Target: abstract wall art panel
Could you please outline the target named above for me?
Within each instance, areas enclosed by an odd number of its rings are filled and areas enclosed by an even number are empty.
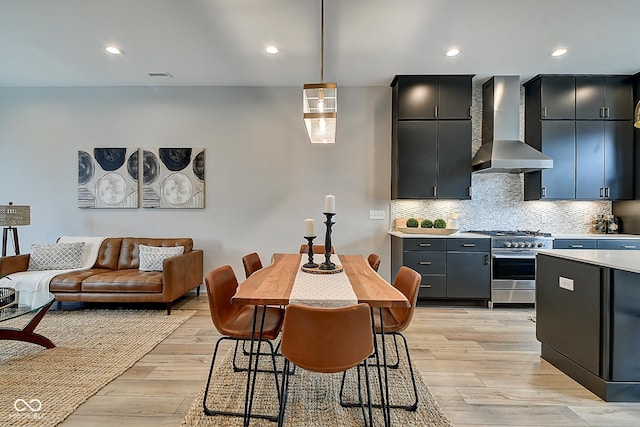
[[[95,148],[91,149],[78,151],[78,207],[83,208],[135,208],[139,207],[138,184],[138,148]]]
[[[204,148],[144,148],[142,152],[142,207],[147,208],[204,208],[204,183],[205,177]]]

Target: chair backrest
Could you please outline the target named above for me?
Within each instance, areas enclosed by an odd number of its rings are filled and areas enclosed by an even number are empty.
[[[400,324],[396,331],[398,332],[402,331],[408,327],[412,319],[417,300],[421,279],[421,275],[413,269],[402,265],[399,270],[393,285],[397,289],[407,298],[411,306],[407,308],[399,307],[391,307],[390,309]]]
[[[325,246],[323,245],[313,245],[313,253],[316,254],[325,254]],[[308,246],[307,244],[303,244],[300,248],[300,252],[299,253],[303,254],[307,254],[308,252]],[[331,248],[330,253],[332,254],[336,253],[334,252],[334,248],[332,245]]]
[[[211,317],[214,325],[220,334],[227,335],[231,335],[234,333],[228,329],[227,326],[239,307],[231,303],[231,299],[235,293],[238,283],[232,268],[228,264],[217,268],[206,274],[205,278]]]
[[[284,356],[297,366],[309,371],[327,373],[341,372],[355,366],[367,358],[373,351],[373,338],[372,334],[370,310],[367,304],[362,303],[345,307],[335,308],[322,308],[291,304],[286,307],[281,340],[281,351]]]
[[[370,253],[367,259],[370,265],[373,270],[377,272],[381,261],[380,257],[376,254],[374,253]]]
[[[242,260],[246,277],[247,278],[256,271],[257,271],[263,268],[260,258],[258,254],[254,252],[246,255],[242,257]]]

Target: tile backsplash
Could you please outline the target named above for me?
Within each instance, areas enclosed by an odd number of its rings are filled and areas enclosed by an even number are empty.
[[[500,229],[505,230],[537,230],[554,233],[587,233],[592,231],[590,226],[591,218],[597,214],[611,214],[611,202],[605,201],[524,201],[524,174],[472,174],[472,200],[392,200],[390,204],[390,230],[395,229],[395,218],[420,217],[433,219],[441,217],[446,218],[451,213],[459,213],[459,229],[464,230]],[[481,143],[481,117],[482,111],[481,88],[482,82],[474,84],[472,106],[472,155],[477,151]],[[521,139],[524,139],[524,113],[523,96],[521,96],[520,123]]]

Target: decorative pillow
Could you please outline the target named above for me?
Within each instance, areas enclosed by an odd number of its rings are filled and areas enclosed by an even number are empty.
[[[163,260],[175,256],[182,255],[184,252],[184,246],[166,247],[157,247],[153,246],[139,245],[139,271],[163,271]]]
[[[39,244],[32,244],[28,268],[31,271],[54,270],[74,269],[82,267],[82,258],[85,242],[75,242],[71,243]]]

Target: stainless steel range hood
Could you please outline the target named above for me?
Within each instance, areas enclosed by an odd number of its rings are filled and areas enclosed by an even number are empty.
[[[525,173],[553,167],[553,160],[527,144],[519,140],[520,108],[520,81],[519,76],[495,76],[483,84],[483,92],[482,145],[472,159],[472,170],[476,173]]]

